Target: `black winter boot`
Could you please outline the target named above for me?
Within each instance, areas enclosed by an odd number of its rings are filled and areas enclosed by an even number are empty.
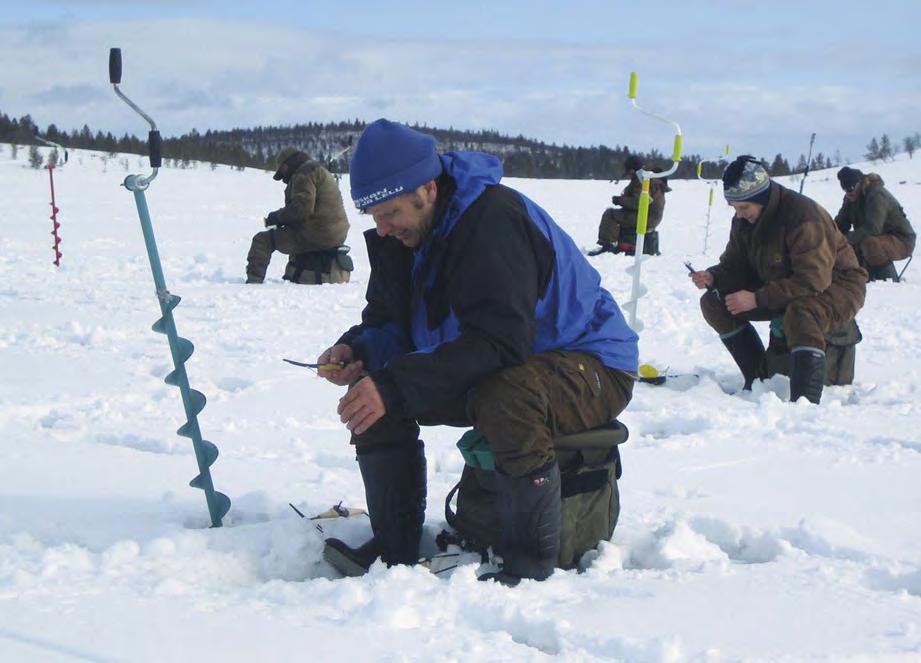
[[[327,538],[324,543],[323,558],[346,577],[357,577],[366,574],[373,563],[380,555],[380,546],[376,538],[371,539],[357,548],[352,548],[338,538]]]
[[[824,351],[814,347],[799,346],[791,350],[790,357],[790,401],[795,402],[799,397],[804,396],[812,403],[818,404],[821,398],[826,372],[826,356]]]
[[[898,282],[899,280],[897,271],[892,261],[890,261],[882,265],[868,268],[870,281],[885,280],[891,280],[894,282]]]
[[[744,380],[743,390],[750,391],[754,380],[759,375],[763,361],[765,352],[763,343],[757,331],[749,322],[730,336],[720,338],[730,353],[742,373]]]
[[[358,452],[358,462],[364,485],[373,539],[358,548],[351,548],[339,539],[327,539],[323,557],[345,575],[363,575],[378,556],[389,566],[401,564],[415,564],[419,557],[419,547],[426,508],[426,464],[423,442],[363,450]]]
[[[555,463],[528,476],[515,478],[503,474],[499,471],[495,472],[496,504],[501,533],[501,551],[503,563],[501,572],[482,575],[479,580],[494,580],[513,587],[524,578],[543,580],[550,576],[557,564],[560,550],[561,520],[561,480],[559,466]]]

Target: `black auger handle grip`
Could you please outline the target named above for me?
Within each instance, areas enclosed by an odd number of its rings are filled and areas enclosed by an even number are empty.
[[[110,83],[115,84],[121,84],[122,68],[121,48],[110,48],[109,59],[109,73]]]
[[[148,140],[149,156],[150,164],[152,168],[160,168],[162,161],[162,142],[160,132],[155,130],[149,132]]]

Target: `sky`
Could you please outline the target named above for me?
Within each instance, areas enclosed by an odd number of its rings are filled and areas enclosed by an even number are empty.
[[[143,135],[148,127],[113,95],[107,79],[108,48],[121,46],[124,59],[122,90],[152,116],[165,136],[200,130],[386,117],[430,126],[496,130],[559,144],[625,146],[671,154],[675,129],[633,109],[626,95],[631,70],[639,73],[638,106],[679,123],[686,153],[716,159],[728,144],[733,154],[750,153],[769,159],[779,152],[792,161],[808,151],[810,133],[816,132],[815,151],[847,162],[861,159],[871,138],[887,134],[895,144],[921,130],[921,46],[915,38],[921,4],[913,0],[882,0],[873,3],[732,1],[634,3],[596,0],[429,3],[404,1],[301,2],[282,0],[265,3],[208,0],[115,2],[107,0],[33,0],[0,5],[0,111],[15,117],[29,113],[40,127],[81,128]]]

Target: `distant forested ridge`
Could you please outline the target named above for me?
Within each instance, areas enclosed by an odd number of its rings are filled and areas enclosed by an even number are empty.
[[[274,156],[285,146],[294,146],[327,165],[333,172],[344,173],[348,171],[349,149],[367,125],[364,121],[352,121],[302,124],[200,132],[195,130],[181,136],[163,139],[163,157],[181,166],[197,161],[216,164],[274,170]],[[635,151],[627,146],[603,146],[579,147],[551,144],[521,136],[512,137],[489,130],[473,131],[450,128],[442,129],[415,125],[416,129],[434,136],[438,142],[440,151],[465,150],[481,151],[493,154],[502,160],[505,174],[510,177],[584,179],[618,179],[622,177],[624,160],[631,154],[638,154],[651,167],[665,169],[671,168],[670,156],[655,150],[648,152]],[[62,131],[52,124],[41,132],[28,114],[15,120],[0,112],[0,142],[28,145],[40,144],[35,134],[64,146],[118,153],[147,154],[146,140],[127,134],[120,137],[84,126],[80,130]],[[780,153],[772,159],[765,159],[771,174],[777,176],[806,170],[806,156],[801,154],[795,168]],[[700,156],[693,154],[684,155],[672,179],[696,178]],[[819,153],[811,158],[810,169],[828,168],[844,163],[837,152],[834,159]],[[708,179],[718,178],[727,162],[704,161],[701,176]],[[906,150],[910,156],[919,144],[918,133],[904,140]],[[884,135],[879,145],[890,146],[889,138]],[[868,149],[868,159],[876,141],[875,137]]]
[[[352,121],[302,124],[200,132],[195,130],[178,137],[163,138],[163,157],[182,165],[192,161],[274,170],[274,156],[285,146],[295,146],[327,165],[333,172],[344,173],[348,171],[349,149],[367,125],[364,121]],[[465,150],[481,151],[493,154],[502,159],[505,175],[512,177],[585,179],[617,179],[623,176],[623,162],[634,151],[626,146],[603,146],[579,147],[551,144],[521,136],[511,137],[490,130],[476,131],[436,128],[414,125],[416,129],[434,136],[438,142],[440,151]],[[0,112],[0,142],[28,145],[41,143],[35,138],[35,134],[66,147],[88,149],[114,153],[147,154],[146,139],[127,134],[120,137],[85,126],[78,130],[64,131],[52,124],[42,132],[28,115],[15,119]],[[698,157],[694,155],[685,155],[674,178],[695,177]],[[654,150],[648,153],[637,152],[651,167],[670,168],[671,160]],[[704,164],[703,176],[717,177],[722,168],[713,162]]]

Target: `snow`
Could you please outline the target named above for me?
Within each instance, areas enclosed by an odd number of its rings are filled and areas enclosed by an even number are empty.
[[[477,563],[466,562],[444,580],[420,568],[374,568],[366,579],[338,579],[321,557],[323,534],[287,506],[312,515],[339,503],[363,508],[363,490],[346,431],[334,412],[341,390],[280,359],[312,360],[360,316],[369,271],[361,233],[371,222],[350,209],[353,282],[337,286],[295,286],[282,281],[283,259],[277,256],[262,287],[242,284],[247,247],[264,214],[280,204],[283,189],[264,172],[200,167],[163,169],[146,194],[169,289],[183,299],[174,312],[179,333],[197,346],[187,365],[191,385],[209,398],[199,418],[204,436],[221,450],[212,472],[216,488],[234,500],[224,528],[210,529],[203,493],[187,486],[197,472],[190,441],[174,433],[184,421],[178,390],[162,383],[171,366],[165,337],[150,330],[159,313],[132,195],[119,186],[126,174],[149,171],[142,159],[72,150],[69,164],[54,171],[63,255],[59,269],[52,265],[48,172],[27,169],[24,148],[16,161],[2,145],[0,174],[0,661],[322,660],[570,660],[574,661],[921,660],[921,392],[919,266],[907,271],[904,283],[872,283],[858,321],[865,338],[858,347],[855,385],[826,388],[821,405],[788,402],[788,380],[777,376],[740,396],[741,377],[714,333],[703,322],[683,261],[702,269],[715,261],[725,243],[731,214],[718,195],[712,209],[709,250],[702,254],[709,185],[701,181],[674,181],[661,231],[662,256],[643,262],[642,275],[649,292],[639,303],[642,359],[674,373],[700,376],[638,387],[622,419],[632,433],[623,449],[622,518],[612,539],[587,556],[587,572],[558,572],[545,583],[526,582],[514,589],[476,581]],[[622,182],[507,180],[551,212],[583,248],[593,247],[599,216]],[[459,429],[424,428],[430,474],[425,550],[444,526],[443,499],[460,474]],[[892,162],[856,166],[881,174],[917,228],[921,222],[921,169],[904,155]],[[631,258],[607,254],[592,259],[618,302],[629,300]],[[833,170],[810,173],[804,190],[835,214],[842,198]],[[367,518],[323,522],[324,532],[357,543],[370,535]]]

